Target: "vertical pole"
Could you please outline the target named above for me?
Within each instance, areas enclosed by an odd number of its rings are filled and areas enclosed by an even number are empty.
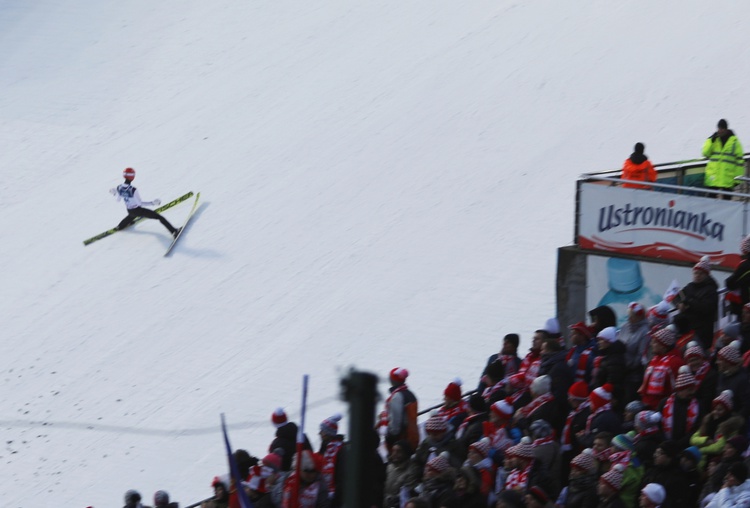
[[[370,506],[373,489],[374,472],[371,457],[378,444],[374,442],[375,406],[377,398],[377,376],[371,373],[359,372],[352,370],[346,378],[342,379],[342,398],[349,403],[349,426],[350,448],[347,456],[343,503],[343,508],[360,508]]]

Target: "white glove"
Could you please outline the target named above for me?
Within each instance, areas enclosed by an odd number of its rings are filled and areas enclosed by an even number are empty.
[[[109,193],[113,195],[113,196],[117,195],[117,189],[115,188],[111,188],[109,191]]]
[[[152,201],[152,204],[155,206],[159,206],[161,204],[161,200],[157,198]]]

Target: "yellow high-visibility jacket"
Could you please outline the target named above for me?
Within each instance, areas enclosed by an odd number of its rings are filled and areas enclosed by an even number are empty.
[[[734,178],[743,175],[745,171],[743,156],[743,149],[737,137],[732,133],[724,145],[718,136],[716,139],[708,138],[704,143],[702,152],[704,156],[710,159],[705,171],[704,183],[706,187],[715,187],[728,189],[732,189],[736,184]]]

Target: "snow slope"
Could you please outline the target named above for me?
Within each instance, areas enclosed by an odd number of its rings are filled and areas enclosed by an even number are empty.
[[[398,364],[411,370],[410,384],[425,406],[439,402],[445,385],[458,375],[471,387],[504,333],[519,332],[524,341],[553,313],[556,248],[572,241],[574,179],[583,172],[618,167],[639,140],[655,162],[695,157],[719,118],[726,117],[741,139],[748,131],[747,36],[742,24],[750,4],[720,9],[705,1],[626,2],[484,1],[343,2],[84,0],[73,2],[7,0],[0,5],[0,169],[0,259],[3,269],[1,301],[4,347],[0,357],[1,505],[7,507],[116,506],[127,488],[138,488],[147,499],[161,487],[184,505],[210,495],[210,478],[226,469],[219,429],[219,413],[226,413],[233,445],[262,456],[273,435],[268,416],[279,405],[297,419],[302,373],[311,374],[309,432],[315,438],[318,421],[346,408],[338,399],[339,375],[351,366],[382,374]],[[204,203],[171,258],[161,256],[170,238],[154,220],[84,248],[80,241],[118,223],[125,211],[107,192],[127,165],[139,171],[135,182],[144,198],[169,200],[189,190],[201,191]],[[167,212],[169,220],[180,223],[188,205]]]

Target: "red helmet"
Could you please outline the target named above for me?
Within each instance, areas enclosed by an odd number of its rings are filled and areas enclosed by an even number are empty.
[[[132,181],[135,177],[135,170],[132,168],[126,168],[123,172],[123,177],[127,180]]]

